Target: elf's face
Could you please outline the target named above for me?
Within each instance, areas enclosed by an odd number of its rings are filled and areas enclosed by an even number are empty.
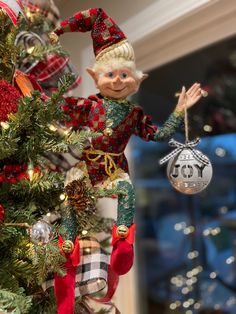
[[[106,72],[101,74],[97,74],[95,77],[95,82],[97,87],[100,91],[100,92],[103,96],[115,99],[122,99],[138,91],[139,86],[141,82],[141,79],[136,78],[132,70],[126,67],[118,69],[110,70]]]

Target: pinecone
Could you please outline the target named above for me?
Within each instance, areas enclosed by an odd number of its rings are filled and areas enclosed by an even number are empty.
[[[75,208],[79,211],[85,211],[89,206],[90,208],[94,200],[88,194],[88,190],[87,190],[85,182],[84,182],[80,180],[75,180],[71,182],[65,187],[65,190],[67,194],[69,203]]]

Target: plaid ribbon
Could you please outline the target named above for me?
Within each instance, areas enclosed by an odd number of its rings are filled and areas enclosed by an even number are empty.
[[[36,12],[44,16],[49,20],[55,25],[58,23],[60,16],[58,8],[56,6],[53,1],[45,0],[21,0],[23,5],[33,12]]]
[[[75,296],[78,297],[92,294],[97,292],[105,288],[107,284],[107,272],[109,261],[109,257],[101,247],[97,239],[90,237],[85,237],[79,240],[80,246],[80,263],[77,268],[76,273],[76,281]],[[43,283],[42,287],[44,291],[54,286],[54,279],[52,278]]]
[[[75,81],[74,82],[69,88],[67,92],[64,96],[67,97],[73,89],[75,89],[81,82],[81,78],[78,74],[74,67],[71,63],[69,59],[68,61],[63,68],[62,66],[62,68],[58,71],[53,73],[54,74],[49,74],[48,78],[43,80],[40,80],[40,84],[43,88],[45,90],[49,92],[49,94],[53,92],[58,90],[58,84],[60,81],[61,77],[65,75],[67,73],[71,73],[75,77]]]
[[[165,163],[185,149],[190,149],[196,159],[200,162],[206,165],[209,165],[209,161],[207,157],[205,156],[200,152],[192,148],[195,147],[198,143],[199,145],[200,139],[198,138],[196,139],[188,142],[184,144],[177,141],[173,139],[170,140],[168,144],[172,147],[176,147],[176,149],[160,160],[159,163],[161,165]]]
[[[31,68],[29,73],[39,81],[41,82],[45,81],[49,79],[64,68],[67,64],[69,60],[69,58],[55,55],[49,55],[44,61],[40,61],[35,67]]]
[[[0,2],[0,8],[4,9],[7,14],[10,18],[13,24],[16,25],[17,23],[18,17],[21,13],[25,18],[24,9],[20,0],[3,0],[1,1]]]

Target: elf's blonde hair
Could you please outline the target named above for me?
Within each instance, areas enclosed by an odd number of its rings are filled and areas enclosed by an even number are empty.
[[[99,76],[114,70],[117,70],[123,68],[128,68],[132,72],[136,79],[141,79],[143,76],[144,75],[142,71],[136,69],[136,66],[134,61],[129,61],[122,58],[114,58],[113,60],[109,60],[102,62],[96,62],[92,68],[95,74]]]

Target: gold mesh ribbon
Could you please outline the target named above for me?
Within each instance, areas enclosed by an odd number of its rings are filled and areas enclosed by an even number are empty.
[[[84,151],[88,160],[96,162],[97,161],[102,158],[104,159],[104,165],[106,174],[110,177],[111,181],[115,180],[117,178],[118,174],[118,168],[113,158],[114,157],[120,156],[124,153],[123,152],[119,153],[115,153],[105,152],[101,150],[97,150],[92,147]],[[95,157],[91,157],[91,155],[96,155]]]

